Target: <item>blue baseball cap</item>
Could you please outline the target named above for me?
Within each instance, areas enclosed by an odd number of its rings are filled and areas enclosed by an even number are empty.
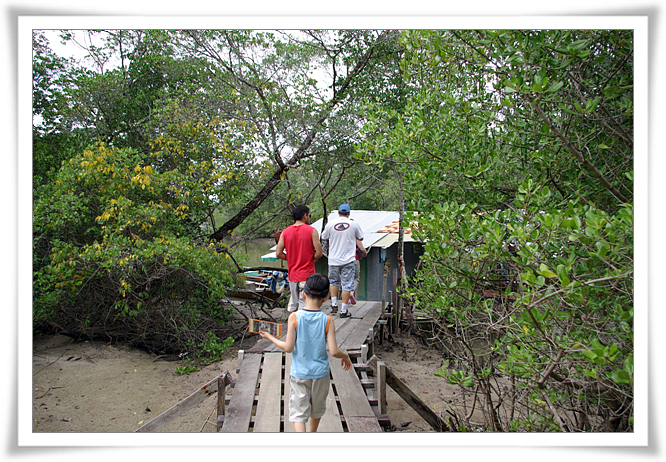
[[[345,214],[350,213],[350,206],[347,204],[342,204],[339,208],[339,212]]]

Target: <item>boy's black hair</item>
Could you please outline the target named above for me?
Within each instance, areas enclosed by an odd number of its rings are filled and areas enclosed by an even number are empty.
[[[329,278],[325,276],[318,273],[314,273],[307,278],[304,290],[305,293],[313,298],[322,299],[328,296],[330,283]]]
[[[304,215],[309,213],[309,209],[307,206],[303,205],[299,205],[293,210],[292,215],[295,221],[301,220],[302,219]]]

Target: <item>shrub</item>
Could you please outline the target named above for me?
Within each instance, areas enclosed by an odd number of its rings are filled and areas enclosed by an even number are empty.
[[[178,169],[159,171],[148,163],[160,164],[161,152],[147,157],[125,149],[120,150],[99,145],[64,163],[54,181],[38,189],[35,194],[34,219],[34,327],[55,326],[74,335],[121,335],[133,344],[147,346],[157,351],[182,350],[192,343],[198,345],[206,340],[209,331],[220,330],[228,318],[228,311],[222,301],[230,287],[236,283],[235,266],[224,243],[207,243],[199,231],[201,223],[215,204],[213,194],[223,181],[216,178],[211,163],[201,162]]]

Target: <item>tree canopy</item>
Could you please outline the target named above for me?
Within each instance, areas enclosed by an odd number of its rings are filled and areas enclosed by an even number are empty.
[[[75,44],[80,33],[89,34],[85,63],[54,54],[43,31],[33,34],[34,329],[55,328],[76,335],[124,328],[133,343],[180,351],[224,337],[230,313],[226,298],[245,262],[226,245],[229,235],[268,236],[271,229],[291,224],[290,209],[301,202],[324,217],[341,202],[351,202],[355,208],[400,210],[403,227],[409,226],[425,249],[414,275],[401,274],[400,294],[408,312],[422,311],[438,326],[447,360],[439,375],[472,395],[485,414],[484,428],[491,431],[633,431],[633,277],[634,43],[632,30],[310,30],[304,31],[158,30],[61,31],[62,41]],[[450,428],[470,429],[469,417],[451,414]]]

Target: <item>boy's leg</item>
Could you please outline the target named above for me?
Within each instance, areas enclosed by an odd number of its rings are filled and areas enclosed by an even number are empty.
[[[303,380],[290,376],[289,419],[293,424],[295,432],[306,432],[306,423],[311,414],[310,395],[310,386],[308,380]]]
[[[316,432],[320,423],[320,421],[326,411],[326,402],[330,389],[330,371],[329,374],[323,377],[312,380],[312,393],[311,397],[312,407],[312,411],[309,420],[309,432]]]
[[[313,419],[315,418],[310,418],[309,421],[309,432],[316,432],[318,428],[321,418]]]

